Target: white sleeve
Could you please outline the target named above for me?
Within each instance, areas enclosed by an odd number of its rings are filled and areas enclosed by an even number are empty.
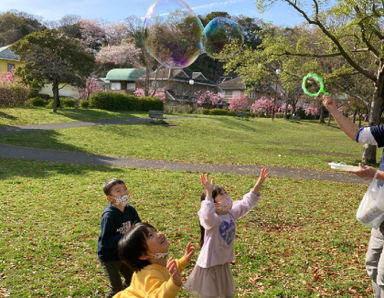
[[[242,200],[236,201],[234,201],[231,211],[231,212],[236,220],[237,219],[247,214],[258,202],[259,196],[260,198],[260,193],[256,194],[254,194],[251,190],[250,192],[244,195]]]
[[[357,135],[356,140],[359,143],[365,144],[376,145],[377,147],[377,143],[374,137],[371,132],[370,128],[368,127],[362,127],[359,131]]]
[[[201,226],[208,230],[220,223],[220,221],[219,217],[216,213],[213,199],[209,197],[206,197],[201,203],[201,207],[198,213]]]

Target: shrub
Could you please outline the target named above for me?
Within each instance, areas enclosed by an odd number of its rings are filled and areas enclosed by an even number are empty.
[[[26,104],[28,100],[29,90],[29,88],[25,86],[19,85],[1,85],[0,88],[0,105],[3,106],[22,106]]]
[[[223,109],[216,109],[218,108],[209,110],[209,114],[212,115],[221,115],[236,116],[236,111],[225,110]]]
[[[47,105],[48,101],[46,99],[39,97],[33,97],[28,100],[28,105],[36,107],[43,107]]]
[[[61,107],[75,107],[76,105],[76,100],[74,98],[68,97],[60,97],[60,101]]]
[[[152,97],[140,97],[138,98],[139,102],[139,110],[143,111],[154,110],[163,110],[164,104],[162,100],[158,98]]]
[[[80,103],[80,107],[84,109],[88,109],[90,105],[89,101],[87,100],[81,100]]]
[[[139,98],[135,96],[130,94],[126,94],[111,92],[100,92],[91,96],[90,103],[90,107],[95,108],[109,110],[120,110],[143,111],[147,111],[151,109],[163,110],[163,103],[160,99],[149,97],[143,97]]]

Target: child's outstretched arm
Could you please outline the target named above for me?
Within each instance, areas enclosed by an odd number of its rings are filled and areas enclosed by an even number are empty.
[[[267,168],[262,168],[258,179],[255,185],[251,188],[250,192],[244,195],[242,200],[236,201],[234,201],[231,211],[235,219],[237,219],[245,215],[254,207],[255,207],[258,201],[260,196],[259,192],[263,183],[265,179],[269,177],[269,175],[267,172]]]
[[[267,168],[262,168],[258,179],[256,183],[252,189],[252,191],[255,195],[256,194],[260,191],[261,186],[265,180],[265,179],[269,177],[269,173],[267,173]]]
[[[189,262],[191,261],[195,251],[195,248],[192,242],[189,242],[186,247],[185,254],[184,253],[184,258],[186,258]]]
[[[177,266],[176,262],[173,257],[170,257],[167,263],[166,267],[174,284],[179,287],[183,284],[182,283],[180,272]]]
[[[208,174],[207,173],[205,177],[204,174],[201,174],[200,178],[201,178],[202,185],[203,185],[206,191],[206,195],[212,198],[212,194],[214,186],[214,180],[213,176],[209,182]]]
[[[188,266],[191,261],[194,254],[195,248],[192,242],[189,242],[186,247],[184,256],[180,259],[176,260],[176,263],[179,270],[181,272]]]

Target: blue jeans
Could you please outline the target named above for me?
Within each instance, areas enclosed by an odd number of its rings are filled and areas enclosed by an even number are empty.
[[[372,285],[375,298],[384,298],[384,254],[383,250],[384,244],[384,221],[378,229],[372,228],[367,254],[366,252],[366,269],[368,274],[372,281]]]

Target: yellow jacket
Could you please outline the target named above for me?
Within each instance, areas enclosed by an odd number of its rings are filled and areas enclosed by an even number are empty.
[[[142,298],[146,297],[161,298],[172,298],[177,297],[177,294],[181,287],[175,285],[169,275],[167,268],[158,264],[150,264],[145,267],[139,271],[133,274],[130,286],[114,295],[113,298],[122,298],[135,297]],[[176,261],[177,267],[181,272],[190,262],[184,257]]]

